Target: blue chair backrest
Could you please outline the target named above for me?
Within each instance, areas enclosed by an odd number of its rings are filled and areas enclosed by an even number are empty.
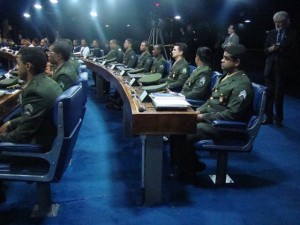
[[[264,117],[265,104],[266,98],[266,87],[253,82],[252,83],[254,93],[252,106],[253,114],[248,123],[248,131],[250,136],[253,136],[254,139],[256,135],[257,135]]]
[[[167,60],[166,63],[166,74],[168,75],[170,72],[172,65],[172,64],[171,60]]]
[[[196,66],[190,65],[189,66],[189,76],[196,68]]]
[[[84,103],[84,105],[87,101],[88,87],[88,72],[84,72],[80,73],[77,79],[76,84],[77,85],[81,84],[83,89]]]
[[[74,147],[75,146],[82,121],[83,107],[78,107],[83,105],[83,89],[81,85],[77,85],[71,87],[62,93],[57,99],[53,110],[54,114],[54,123],[57,127],[57,135],[53,143],[52,148],[57,148],[58,157],[57,166],[53,180],[55,182],[59,181],[70,161]]]
[[[219,77],[223,75],[221,73],[217,71],[213,71],[212,73],[211,80],[211,89],[212,91]]]

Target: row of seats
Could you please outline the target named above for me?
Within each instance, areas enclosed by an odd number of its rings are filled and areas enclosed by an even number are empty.
[[[59,206],[56,204],[52,204],[50,183],[59,182],[69,164],[72,156],[72,152],[76,143],[78,135],[84,116],[86,110],[85,106],[87,99],[87,74],[81,73],[76,84],[63,92],[56,100],[52,109],[53,119],[57,130],[57,134],[52,146],[51,150],[45,153],[41,145],[35,144],[30,144],[0,143],[0,154],[12,158],[14,163],[6,165],[1,165],[0,174],[0,180],[10,180],[30,182],[36,182],[37,188],[37,204],[33,212],[33,216],[42,216],[49,215],[54,216],[57,212]],[[27,163],[21,163],[25,161]]]

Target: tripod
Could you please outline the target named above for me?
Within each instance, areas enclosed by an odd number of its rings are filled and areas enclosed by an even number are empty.
[[[148,41],[149,43],[149,44],[153,46],[158,44],[162,44],[164,48],[164,53],[167,60],[168,58],[168,57],[165,47],[163,38],[161,30],[162,29],[158,26],[154,26],[156,27],[152,27],[149,37]]]

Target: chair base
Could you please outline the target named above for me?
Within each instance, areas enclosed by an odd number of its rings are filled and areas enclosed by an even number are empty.
[[[40,210],[38,205],[35,205],[31,215],[31,217],[55,217],[57,216],[60,205],[58,204],[52,204],[51,206],[51,210],[49,212],[45,212],[42,210]]]
[[[228,174],[226,174],[226,179],[224,184],[233,183],[234,183],[234,182]],[[218,184],[220,183],[216,183],[216,175],[209,175],[210,179],[212,180],[214,184]]]

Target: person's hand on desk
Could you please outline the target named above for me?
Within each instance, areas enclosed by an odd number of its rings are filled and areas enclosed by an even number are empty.
[[[201,122],[203,117],[203,113],[202,115],[199,111],[197,111],[198,113],[197,118],[197,122]]]
[[[10,121],[7,121],[7,122],[3,124],[0,128],[0,134],[3,134],[7,132],[11,124]]]

